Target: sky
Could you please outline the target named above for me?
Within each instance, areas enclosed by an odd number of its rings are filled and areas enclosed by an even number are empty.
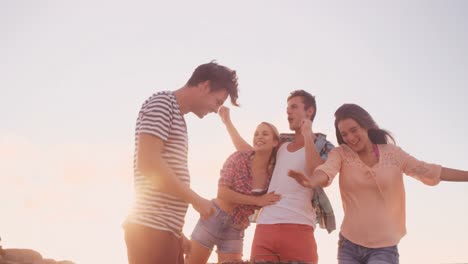
[[[157,91],[178,89],[184,85],[197,65],[214,60],[238,71],[241,107],[231,107],[232,118],[245,138],[251,140],[256,125],[262,121],[272,122],[282,132],[289,132],[286,116],[286,99],[291,90],[304,89],[315,95],[318,109],[312,130],[326,134],[334,144],[333,112],[344,103],[356,103],[368,110],[380,126],[392,132],[399,146],[417,158],[449,167],[467,170],[468,126],[466,121],[468,89],[468,3],[464,1],[255,1],[81,1],[52,1],[0,0],[0,197],[1,202],[0,233],[4,247],[34,248],[48,258],[73,260],[78,263],[126,263],[126,252],[121,225],[132,202],[132,166],[134,131],[137,114],[144,100]],[[468,263],[468,183],[442,183],[432,188],[406,176],[407,220],[408,233],[399,244],[400,263]],[[189,133],[189,164],[193,189],[206,198],[215,198],[219,172],[224,161],[234,149],[218,116],[210,115],[201,120],[189,113],[186,117]],[[316,230],[320,263],[336,263],[338,230],[329,235],[323,230]],[[337,180],[327,189],[339,224],[343,215]],[[189,208],[183,233],[189,236],[198,219],[197,212]],[[249,257],[254,225],[246,231],[244,256]]]

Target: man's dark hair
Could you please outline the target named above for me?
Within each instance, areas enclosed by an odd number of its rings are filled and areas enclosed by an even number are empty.
[[[203,64],[198,66],[195,70],[190,78],[187,83],[188,86],[195,86],[202,82],[206,81],[210,81],[210,87],[211,91],[215,91],[223,89],[227,91],[230,97],[231,103],[236,106],[240,105],[237,103],[238,95],[238,85],[236,71],[232,70],[225,66],[219,65],[216,61],[212,61],[209,63]]]

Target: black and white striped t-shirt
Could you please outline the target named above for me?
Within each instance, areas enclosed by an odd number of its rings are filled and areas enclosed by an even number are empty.
[[[163,157],[182,183],[189,185],[190,179],[187,162],[188,142],[187,131],[185,121],[175,97],[174,93],[170,91],[164,91],[152,95],[143,105],[139,113],[136,125],[135,142],[134,173],[135,203],[129,216],[127,222],[135,223],[150,227],[155,229],[169,231],[179,237],[183,226],[186,212],[188,207],[187,203],[172,195],[155,190],[151,182],[145,176],[141,175],[136,166],[136,160],[138,149],[138,134],[145,133],[153,135],[163,140],[164,144]]]

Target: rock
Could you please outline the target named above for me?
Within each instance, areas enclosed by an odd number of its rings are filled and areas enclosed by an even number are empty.
[[[43,259],[42,264],[58,264],[56,263],[58,262],[53,259]]]
[[[3,255],[4,260],[8,261],[25,262],[25,263],[38,264],[42,263],[42,256],[39,252],[29,249],[4,249],[4,257]]]
[[[18,262],[4,260],[0,260],[0,264],[17,264]],[[22,261],[21,264],[23,263]]]
[[[0,264],[77,264],[68,260],[57,261],[53,259],[47,258],[43,259],[42,255],[38,252],[34,250],[30,249],[3,249],[0,245]]]

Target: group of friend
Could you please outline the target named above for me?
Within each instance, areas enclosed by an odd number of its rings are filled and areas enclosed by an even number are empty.
[[[468,181],[468,172],[444,167],[418,160],[397,146],[390,133],[380,128],[367,111],[357,104],[344,104],[336,110],[334,125],[339,146],[335,147],[323,135],[312,128],[317,106],[314,96],[301,89],[290,93],[287,99],[287,119],[291,133],[280,134],[274,125],[263,121],[256,128],[252,144],[247,143],[239,134],[230,117],[229,108],[223,106],[228,96],[233,106],[238,106],[238,85],[236,72],[214,61],[197,67],[185,85],[178,90],[158,92],[144,102],[137,119],[135,137],[134,176],[135,202],[124,224],[128,260],[130,264],[179,263],[197,264],[206,262],[216,245],[219,263],[242,261],[244,231],[255,217],[256,227],[250,255],[251,261],[291,261],[307,263],[319,263],[314,230],[317,224],[331,232],[335,227],[334,217],[328,198],[322,188],[330,185],[339,172],[339,185],[344,213],[339,235],[337,260],[339,264],[399,263],[398,243],[405,234],[405,191],[403,181],[404,173],[428,185],[435,185],[442,181]],[[188,113],[193,113],[201,118],[210,113],[219,113],[237,151],[230,155],[221,169],[217,197],[212,200],[204,199],[190,188],[190,177],[187,162],[188,142],[187,129],[184,117]],[[190,242],[182,233],[185,217],[189,203],[201,216],[191,235]]]

